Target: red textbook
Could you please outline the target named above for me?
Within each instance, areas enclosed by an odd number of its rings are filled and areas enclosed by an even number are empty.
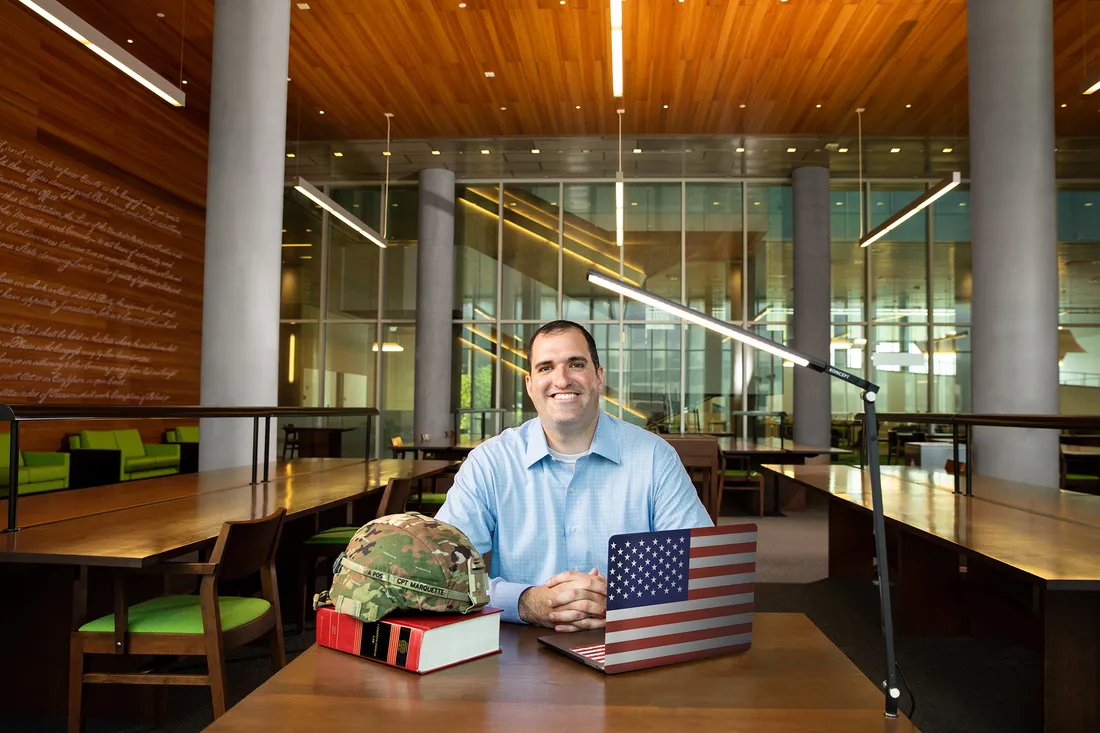
[[[320,607],[316,616],[316,638],[319,645],[422,674],[499,652],[500,609],[487,607],[474,614],[408,613],[390,615],[378,622],[366,623],[354,617],[339,613],[333,607]]]

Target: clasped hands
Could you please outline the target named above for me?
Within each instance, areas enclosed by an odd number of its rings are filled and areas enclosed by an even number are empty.
[[[519,615],[522,620],[530,624],[550,627],[559,632],[570,632],[603,628],[605,624],[607,593],[607,579],[594,567],[588,574],[577,571],[566,571],[553,576],[543,585],[530,587],[521,595],[519,603]]]

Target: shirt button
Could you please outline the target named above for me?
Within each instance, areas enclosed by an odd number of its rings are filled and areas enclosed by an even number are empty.
[[[579,572],[580,570],[580,566],[575,566],[573,570]]]
[[[575,527],[571,527],[570,530],[572,532],[576,532],[576,527],[574,526]]]
[[[569,493],[575,493],[575,489],[574,487],[570,487],[569,489]]]

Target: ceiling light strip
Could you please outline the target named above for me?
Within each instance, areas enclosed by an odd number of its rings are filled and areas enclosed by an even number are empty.
[[[298,176],[291,179],[294,189],[308,198],[348,226],[383,249],[387,247],[387,240],[359,219],[338,204],[302,177]]]
[[[613,97],[620,99],[623,95],[623,39],[622,16],[622,0],[610,0],[611,38],[612,74]]]
[[[956,171],[916,199],[866,235],[860,239],[860,247],[866,247],[881,238],[900,225],[959,185],[961,181],[961,173]]]
[[[178,107],[184,107],[186,97],[185,93],[126,51],[56,0],[20,0],[25,6],[96,54],[169,104]]]

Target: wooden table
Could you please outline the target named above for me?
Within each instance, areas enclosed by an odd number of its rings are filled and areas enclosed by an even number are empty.
[[[93,618],[111,610],[110,590],[115,572],[145,567],[214,544],[224,521],[265,516],[280,506],[286,507],[288,520],[344,505],[380,491],[394,477],[425,478],[450,469],[452,461],[405,461],[389,459],[367,463],[362,460],[328,470],[301,473],[293,470],[298,464],[292,463],[282,478],[265,484],[199,492],[173,499],[32,526],[0,537],[0,618],[6,639],[0,647],[0,710],[30,714],[64,714],[67,690],[68,633],[87,587],[89,617]],[[159,578],[146,577],[126,581],[133,603],[163,590]],[[142,481],[153,492],[161,478]],[[289,535],[290,525],[284,527],[284,538]]]
[[[918,730],[907,718],[885,719],[883,694],[802,614],[756,614],[753,649],[742,654],[608,677],[539,645],[535,638],[550,631],[502,623],[500,654],[422,676],[418,676],[314,645],[207,728],[212,733],[342,729],[351,721],[357,730],[444,730],[448,733],[600,731],[661,732],[687,730],[747,733],[787,731],[805,733],[913,733]]]
[[[416,458],[421,459],[427,458],[445,460],[464,460],[470,452],[488,439],[480,439],[476,440],[466,441],[452,445],[440,445],[420,444],[396,446],[390,447],[394,453],[403,457],[408,453],[412,452]]]
[[[1100,585],[1100,528],[1063,518],[903,480],[883,470],[881,484],[889,540],[896,541],[890,561],[896,568],[897,598],[895,613],[899,633],[944,635],[962,633],[1014,633],[1033,640],[1044,656],[1044,712],[1046,732],[1100,730]],[[862,470],[845,466],[784,466],[765,466],[767,470],[829,497],[829,573],[832,578],[871,579],[873,554],[872,501],[868,476]],[[965,558],[966,575],[959,572]]]
[[[298,456],[303,457],[333,457],[337,458],[342,456],[342,434],[357,428],[313,427],[296,427],[295,431],[298,436]]]
[[[171,500],[199,494],[241,487],[251,482],[251,465],[189,474],[180,474],[148,480],[138,480],[81,489],[62,490],[19,497],[18,520],[21,528]],[[289,476],[350,466],[363,463],[362,459],[324,459],[308,458],[282,462],[272,462],[269,469],[271,481],[278,481]],[[7,500],[0,500],[0,516],[7,517]],[[262,480],[263,470],[262,465],[257,470],[258,480]]]
[[[808,458],[822,455],[843,454],[849,451],[830,447],[811,446],[773,438],[764,438],[757,440],[750,440],[720,435],[718,439],[726,468],[760,472],[763,464],[769,462],[781,462],[785,464],[801,464]],[[764,493],[772,496],[772,513],[781,515],[782,508],[801,509],[804,505],[804,493],[800,487],[785,497],[780,496],[783,487],[776,482],[772,474],[764,472]]]

